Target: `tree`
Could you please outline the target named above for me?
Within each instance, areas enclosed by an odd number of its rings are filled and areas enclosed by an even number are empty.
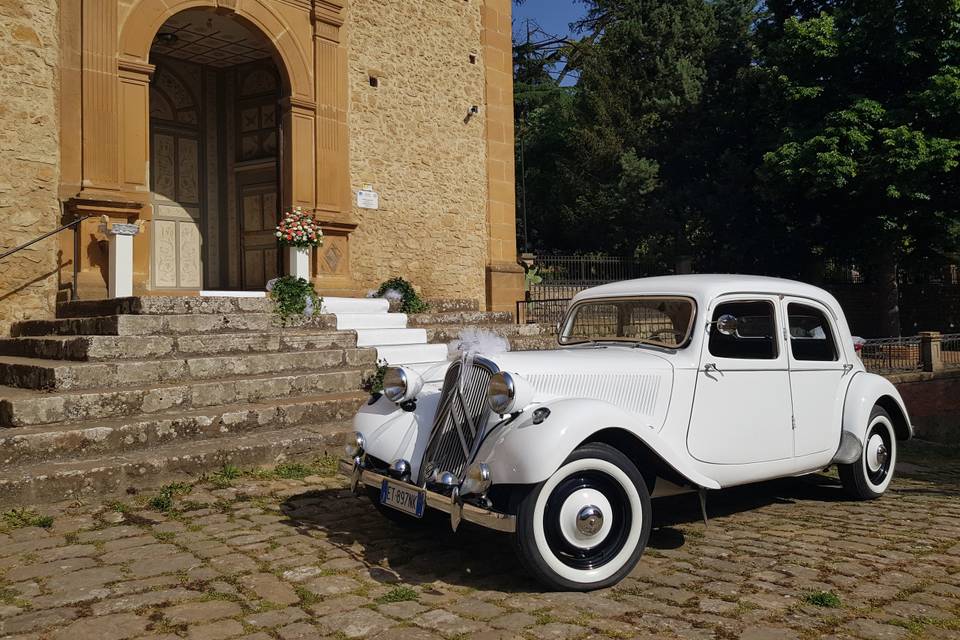
[[[782,112],[777,143],[764,155],[759,175],[768,200],[794,206],[794,217],[805,222],[806,241],[818,256],[856,259],[865,269],[883,304],[884,332],[897,335],[897,268],[915,272],[941,264],[956,252],[958,226],[956,169],[960,152],[960,139],[957,135],[960,4],[957,0],[843,0],[823,2],[770,1],[770,13],[757,33],[762,43],[761,64],[776,74]]]

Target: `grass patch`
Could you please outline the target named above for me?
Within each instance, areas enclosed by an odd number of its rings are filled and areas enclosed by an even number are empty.
[[[841,601],[839,597],[831,591],[817,591],[803,595],[802,600],[807,603],[815,606],[827,608],[837,608],[841,606]]]
[[[53,526],[54,518],[51,516],[40,515],[34,510],[23,508],[13,508],[2,513],[2,521],[5,528],[10,529],[16,529],[30,527],[38,527],[48,529]]]
[[[126,514],[126,513],[130,512],[131,508],[129,505],[121,501],[115,501],[108,505],[109,509],[115,512]]]
[[[409,601],[414,601],[418,600],[418,594],[413,588],[406,586],[397,586],[375,600],[381,604],[402,602]]]
[[[191,489],[190,485],[183,483],[173,483],[163,486],[158,493],[149,499],[147,503],[149,507],[159,512],[166,513],[170,512],[173,507],[174,499],[178,496],[184,495],[189,493]]]
[[[222,468],[210,475],[209,480],[216,488],[228,488],[232,486],[233,481],[241,477],[243,473],[240,468],[230,464],[225,464]]]
[[[173,540],[176,536],[175,532],[169,531],[164,531],[162,532],[153,532],[154,537],[161,542],[169,542]]]
[[[307,606],[320,602],[321,598],[301,585],[293,588],[300,600],[300,605]]]

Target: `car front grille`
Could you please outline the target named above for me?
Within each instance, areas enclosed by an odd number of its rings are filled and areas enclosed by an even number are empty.
[[[490,409],[486,401],[486,394],[490,378],[499,371],[495,364],[483,358],[474,357],[452,363],[446,373],[437,412],[420,470],[419,484],[424,484],[435,473],[450,472],[462,479],[468,461],[483,432],[490,415]]]

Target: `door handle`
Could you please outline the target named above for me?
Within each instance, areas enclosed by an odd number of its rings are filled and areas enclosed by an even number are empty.
[[[705,363],[703,369],[704,373],[713,372],[721,373],[715,363]]]

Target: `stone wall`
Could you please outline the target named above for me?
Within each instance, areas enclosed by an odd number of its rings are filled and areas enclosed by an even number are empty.
[[[960,438],[960,369],[951,369],[938,372],[922,372],[891,375],[885,376],[894,383],[901,395],[909,413],[917,437],[949,444],[956,444]]]
[[[59,50],[58,0],[0,0],[0,147],[0,250],[11,248],[54,228],[59,222],[57,192],[59,176],[58,161],[57,74]],[[51,238],[0,262],[0,335],[5,335],[10,323],[25,318],[45,317],[52,314],[57,284],[57,240]]]
[[[349,5],[349,113],[351,184],[354,191],[369,183],[380,195],[380,210],[354,209],[358,227],[351,237],[352,275],[360,287],[372,288],[393,275],[403,276],[431,297],[484,299],[484,277],[487,252],[484,66],[481,57],[481,2],[422,0],[356,0]],[[479,113],[466,120],[470,105],[478,105]]]

